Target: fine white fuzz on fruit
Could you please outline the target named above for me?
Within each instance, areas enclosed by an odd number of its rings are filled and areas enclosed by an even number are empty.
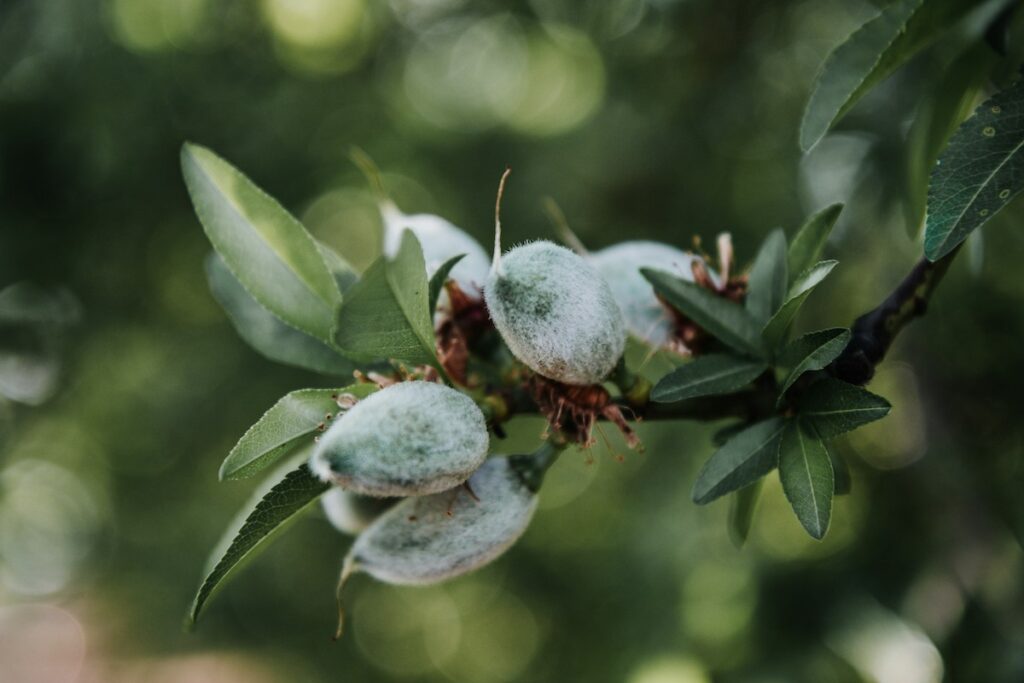
[[[699,256],[689,254],[669,245],[651,241],[627,241],[589,254],[589,260],[609,285],[630,333],[653,346],[664,346],[673,337],[673,324],[668,312],[657,298],[651,285],[640,272],[640,268],[652,268],[672,273],[684,280],[693,281],[693,262],[704,262]]]
[[[473,400],[461,392],[433,382],[411,381],[388,386],[362,400],[334,421],[320,439],[310,459],[310,468],[319,478],[339,485],[352,492],[379,497],[424,495],[449,489],[465,481],[483,462],[487,454],[489,439],[484,416]]]
[[[382,515],[356,539],[346,560],[346,575],[356,571],[365,572],[386,583],[405,585],[420,585],[434,583],[470,572],[496,559],[523,534],[536,508],[537,498],[526,486],[505,457],[492,457],[468,480],[468,489],[463,487],[437,494],[406,499]]]
[[[457,282],[460,288],[467,293],[479,291],[485,283],[489,269],[489,260],[483,247],[471,236],[448,221],[438,216],[427,214],[405,215],[391,200],[383,200],[380,206],[384,227],[384,252],[390,256],[396,254],[400,246],[402,233],[409,228],[419,240],[424,256],[429,278],[449,259],[460,254],[465,255],[449,273],[449,277]]]
[[[395,504],[396,500],[388,498],[371,497],[357,494],[336,486],[327,491],[321,498],[322,508],[326,517],[333,527],[344,534],[353,536],[358,534],[366,528],[386,510]]]
[[[494,259],[485,290],[485,301],[494,324],[514,356],[542,376],[567,384],[586,385],[602,382],[614,368],[624,350],[626,337],[625,323],[609,286],[594,267],[572,251],[547,241],[539,241],[519,246],[502,255],[500,244],[500,222],[496,208],[496,227]]]

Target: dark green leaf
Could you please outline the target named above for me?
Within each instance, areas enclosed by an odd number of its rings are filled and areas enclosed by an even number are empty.
[[[329,484],[322,482],[313,475],[304,464],[288,474],[257,503],[223,553],[217,552],[210,559],[208,572],[196,595],[188,620],[194,625],[208,601],[230,576],[250,560],[305,509],[329,488]]]
[[[328,345],[286,324],[257,302],[234,277],[216,252],[212,252],[206,260],[206,274],[212,294],[227,313],[238,335],[259,353],[271,360],[325,374],[339,376],[351,376],[354,364]]]
[[[834,486],[834,477],[830,456],[824,443],[813,431],[813,427],[803,424],[798,420],[791,420],[783,433],[779,453],[779,475],[785,494],[800,522],[810,535],[819,540],[823,538],[829,526]]]
[[[962,54],[949,66],[937,74],[927,96],[917,109],[916,115],[907,136],[907,176],[908,190],[905,204],[906,208],[908,233],[913,240],[918,238],[924,222],[929,181],[929,176],[935,167],[940,152],[956,129],[972,110],[979,92],[996,59],[995,53],[986,44],[978,44]]]
[[[790,244],[788,254],[788,269],[790,280],[794,279],[818,262],[830,234],[844,206],[840,203],[830,206],[810,216],[797,232]]]
[[[713,454],[699,473],[692,494],[695,503],[706,504],[725,494],[749,485],[775,468],[778,461],[778,443],[787,422],[780,418],[771,418],[744,429]]]
[[[711,354],[700,356],[676,369],[661,379],[651,392],[651,399],[657,402],[668,403],[703,396],[727,393],[743,388],[767,370],[767,365],[760,361],[724,354]]]
[[[849,494],[852,488],[852,479],[848,463],[843,456],[839,454],[836,448],[828,449],[835,478],[834,495],[845,495]]]
[[[937,38],[978,4],[975,0],[900,0],[885,7],[879,15],[865,23],[829,55],[817,76],[814,88],[804,113],[800,133],[800,144],[804,151],[810,150],[828,131],[863,95]]]
[[[934,261],[948,254],[970,234],[1002,209],[1024,186],[1024,98],[1024,80],[1020,80],[1008,89],[998,93],[978,107],[973,114],[957,131],[942,154],[932,175],[928,193],[925,241],[925,255]]]
[[[863,425],[879,419],[887,415],[892,406],[885,399],[859,387],[831,378],[825,378],[811,385],[799,398],[797,407],[799,414],[811,422],[820,437],[827,439],[855,429]]]
[[[376,389],[375,384],[361,383],[338,389],[307,389],[290,392],[267,411],[242,437],[221,465],[219,474],[221,479],[239,479],[249,477],[275,463],[285,454],[294,448],[303,438],[313,434],[325,422],[327,413],[335,415],[340,411],[335,397],[341,394],[351,394],[358,398],[364,398]]]
[[[465,254],[459,254],[449,259],[440,266],[430,279],[429,286],[428,309],[432,314],[436,309],[438,300],[451,270],[455,267],[460,260],[466,256]]]
[[[329,341],[336,308],[341,302],[341,294],[317,244],[304,227],[281,206],[236,169],[209,150],[192,144],[185,144],[181,152],[182,171],[196,212],[211,242],[233,275],[256,300],[286,323],[323,341]]]
[[[743,353],[758,356],[764,353],[757,322],[742,306],[691,282],[685,281],[669,273],[645,268],[640,271],[667,302],[709,333],[727,345]]]
[[[745,302],[746,310],[757,320],[763,324],[775,313],[782,304],[788,288],[787,257],[787,246],[784,232],[780,229],[776,229],[765,239],[750,271],[748,292]]]
[[[765,326],[763,333],[765,341],[774,348],[783,340],[789,327],[803,303],[816,286],[825,279],[838,262],[831,260],[820,262],[803,272],[793,283],[782,306],[768,322]]]
[[[822,369],[840,355],[847,345],[851,337],[850,331],[844,328],[833,328],[806,334],[792,341],[778,356],[778,365],[791,368],[779,392],[781,401],[784,394],[803,373]]]
[[[348,293],[344,304],[340,309],[335,330],[335,342],[346,354],[358,359],[393,358],[416,364],[436,364],[434,334],[428,303],[428,285],[423,255],[418,241],[411,231],[405,230],[400,247],[394,259],[380,258],[368,269]]]
[[[736,422],[727,425],[717,430],[712,436],[711,441],[714,446],[719,447],[723,445],[727,442],[734,436],[745,429],[748,426],[746,422]]]
[[[760,497],[764,480],[759,480],[737,491],[731,502],[728,526],[732,541],[738,547],[742,547],[748,537],[757,503]]]

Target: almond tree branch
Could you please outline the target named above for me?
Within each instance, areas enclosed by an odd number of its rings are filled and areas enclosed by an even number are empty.
[[[881,362],[900,331],[914,319],[925,314],[929,300],[961,247],[957,247],[946,256],[934,262],[923,258],[895,289],[875,308],[856,319],[851,329],[852,338],[844,352],[827,368],[827,372],[838,379],[857,385],[864,385],[873,377],[876,366]]]

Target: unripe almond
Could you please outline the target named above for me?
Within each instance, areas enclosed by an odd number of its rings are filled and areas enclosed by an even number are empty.
[[[491,318],[513,355],[540,375],[566,384],[587,385],[602,382],[614,368],[624,350],[626,334],[623,318],[608,285],[595,268],[570,250],[547,241],[539,241],[516,247],[502,256],[500,242],[500,222],[496,209],[496,226],[494,259],[485,289],[485,299]]]
[[[704,262],[699,256],[689,254],[669,245],[651,241],[627,241],[589,254],[589,260],[609,285],[615,300],[623,315],[628,330],[636,337],[654,346],[663,346],[673,337],[673,323],[666,309],[657,298],[651,285],[640,272],[640,268],[653,268],[673,273],[681,279],[693,282],[694,278],[692,267],[695,261]]]
[[[320,439],[310,461],[310,469],[324,481],[330,481],[356,493],[378,497],[423,495],[449,489],[465,481],[483,462],[487,454],[489,439],[484,416],[473,400],[461,392],[433,382],[411,381],[394,384],[372,394],[355,405],[334,421]]]
[[[357,538],[346,559],[347,573],[363,571],[386,583],[405,585],[420,585],[434,583],[470,572],[492,561],[507,549],[523,534],[536,508],[537,499],[505,457],[492,457],[468,480],[468,489],[460,488],[432,495],[406,499],[382,515]]]
[[[354,536],[361,532],[390,507],[395,504],[397,499],[373,497],[357,494],[336,486],[327,491],[321,498],[321,502],[324,513],[331,525],[344,534]]]

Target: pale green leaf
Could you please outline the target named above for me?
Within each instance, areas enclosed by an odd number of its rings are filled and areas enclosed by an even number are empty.
[[[301,224],[273,199],[258,188],[240,172],[209,150],[192,144],[185,144],[181,152],[182,171],[196,212],[211,242],[235,277],[255,299],[284,322],[323,341],[329,341],[336,308],[341,302],[341,294],[317,244]]]
[[[782,306],[772,317],[765,326],[763,332],[764,338],[770,347],[776,347],[784,338],[789,327],[803,303],[814,288],[824,280],[838,262],[833,260],[820,262],[803,272],[791,285],[785,301]]]
[[[345,302],[339,312],[335,330],[335,343],[348,355],[356,359],[393,358],[415,364],[436,364],[435,345],[431,317],[428,307],[428,284],[423,256],[419,243],[411,231],[405,230],[400,247],[393,261],[383,257],[373,263],[347,294]]]
[[[787,245],[784,232],[780,229],[776,229],[765,239],[749,273],[749,281],[748,292],[744,303],[747,310],[754,318],[763,324],[777,311],[782,304],[788,288],[787,257]]]
[[[359,279],[359,275],[347,260],[331,247],[323,242],[317,241],[317,245],[326,264],[333,277],[340,292],[344,295]]]
[[[791,281],[818,262],[831,232],[844,206],[838,202],[810,216],[799,229],[790,243],[788,254],[788,270]]]
[[[459,254],[450,258],[439,267],[431,277],[429,283],[428,309],[432,314],[436,309],[438,300],[451,271],[466,254]]]
[[[925,240],[925,255],[933,261],[947,255],[970,234],[1002,209],[1024,186],[1024,78],[981,104],[956,132],[943,152],[931,177],[928,195]]]
[[[797,411],[814,426],[819,436],[826,439],[839,435],[886,416],[892,407],[885,399],[857,386],[830,378],[826,378],[812,384],[797,400]]]
[[[710,354],[700,356],[676,369],[661,379],[651,392],[651,400],[658,402],[673,402],[703,396],[727,393],[741,389],[766,371],[768,366],[761,361],[724,354]]]
[[[260,499],[232,539],[223,553],[217,552],[210,558],[207,574],[196,595],[189,617],[190,623],[194,624],[209,600],[224,583],[259,552],[331,486],[319,480],[309,470],[307,465],[303,464],[288,474],[264,496]]]
[[[778,355],[777,364],[790,369],[779,392],[781,401],[784,394],[800,376],[806,372],[823,369],[843,352],[851,337],[850,330],[843,328],[833,328],[809,333],[794,340]]]
[[[645,268],[640,271],[665,300],[700,327],[725,344],[738,351],[755,356],[762,356],[764,352],[757,321],[740,305],[705,288],[666,272]]]
[[[692,497],[695,503],[705,504],[725,494],[753,483],[776,467],[778,460],[778,443],[787,422],[780,418],[771,418],[746,428],[733,437],[713,454],[699,473],[693,489]]]
[[[206,275],[213,296],[227,313],[238,335],[254,349],[268,359],[325,374],[339,376],[350,376],[355,367],[353,363],[325,343],[286,324],[256,301],[234,277],[216,252],[211,252],[206,260]]]
[[[271,465],[328,422],[327,413],[336,416],[340,409],[335,398],[342,394],[351,394],[358,399],[365,398],[377,388],[374,384],[362,383],[338,389],[304,389],[291,392],[282,398],[263,415],[241,438],[221,465],[219,474],[221,479],[239,479],[249,477]]]
[[[786,428],[781,440],[779,454],[779,476],[786,496],[803,527],[812,537],[821,540],[829,527],[834,486],[834,476],[830,456],[824,443],[814,432],[812,427],[793,419]]]

